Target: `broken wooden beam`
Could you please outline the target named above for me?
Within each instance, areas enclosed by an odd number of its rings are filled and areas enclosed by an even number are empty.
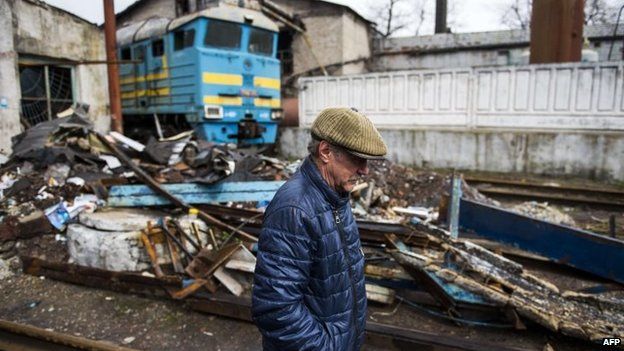
[[[394,304],[395,291],[378,285],[372,284],[365,284],[366,296],[368,300],[388,305]]]

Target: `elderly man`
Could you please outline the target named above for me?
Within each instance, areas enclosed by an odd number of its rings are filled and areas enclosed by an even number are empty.
[[[342,108],[327,108],[318,115],[311,128],[312,140],[308,147],[310,154],[293,177],[280,188],[266,210],[263,229],[260,236],[252,299],[252,311],[253,319],[263,336],[263,350],[359,350],[363,342],[367,305],[363,270],[364,260],[356,224],[349,205],[349,193],[360,177],[368,173],[367,159],[382,159],[388,150],[380,135],[368,118],[354,109]]]

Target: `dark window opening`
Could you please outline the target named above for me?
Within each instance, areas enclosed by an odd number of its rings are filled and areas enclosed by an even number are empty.
[[[131,54],[131,49],[127,47],[121,49],[120,58],[122,60],[130,60],[132,59]]]
[[[241,37],[242,29],[240,25],[234,23],[212,20],[208,23],[206,36],[204,41],[206,46],[212,47],[233,49],[240,48],[241,42]]]
[[[191,12],[190,7],[189,0],[176,0],[176,17],[181,17],[179,16],[185,15]]]
[[[135,60],[143,61],[145,57],[145,51],[144,46],[136,46],[133,51]]]
[[[294,70],[292,46],[294,33],[292,30],[283,30],[279,32],[278,43],[278,51],[277,56],[280,61],[281,65],[282,76],[285,77],[292,75]]]
[[[164,41],[163,39],[160,39],[152,41],[152,56],[155,57],[159,57],[164,55]]]
[[[272,55],[273,51],[273,41],[274,35],[272,32],[260,29],[252,28],[250,32],[249,46],[248,49],[249,53],[255,53],[263,55]]]
[[[57,114],[71,107],[73,102],[72,79],[72,73],[71,68],[54,66],[43,65],[41,66],[19,66],[21,94],[21,115],[25,122],[30,126],[55,118]]]
[[[174,50],[176,51],[181,50],[185,48],[193,46],[194,42],[195,34],[195,29],[191,29],[187,30],[176,31],[174,34]]]

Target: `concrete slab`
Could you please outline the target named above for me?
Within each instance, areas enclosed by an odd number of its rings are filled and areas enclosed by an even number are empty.
[[[161,217],[165,216],[165,213],[152,210],[120,208],[114,209],[105,209],[92,213],[81,213],[79,217],[79,222],[84,225],[91,228],[107,231],[127,232],[140,230],[146,228],[148,220],[155,224]]]

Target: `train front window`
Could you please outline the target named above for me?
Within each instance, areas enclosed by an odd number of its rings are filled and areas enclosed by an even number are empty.
[[[274,34],[268,31],[254,28],[251,28],[250,34],[249,45],[248,49],[249,53],[254,53],[264,55],[272,55],[273,51],[273,42]]]
[[[194,28],[189,30],[182,30],[174,32],[174,50],[176,51],[181,50],[185,48],[193,46],[195,36],[195,32]]]
[[[152,41],[152,56],[155,57],[160,57],[164,55],[164,41],[163,39],[160,39]]]
[[[241,37],[242,29],[240,25],[234,23],[212,20],[208,23],[205,41],[205,45],[210,47],[234,49],[240,48],[241,42]]]
[[[132,58],[131,53],[131,49],[128,47],[124,47],[126,48],[122,48],[120,54],[120,59],[123,60],[131,60]]]

